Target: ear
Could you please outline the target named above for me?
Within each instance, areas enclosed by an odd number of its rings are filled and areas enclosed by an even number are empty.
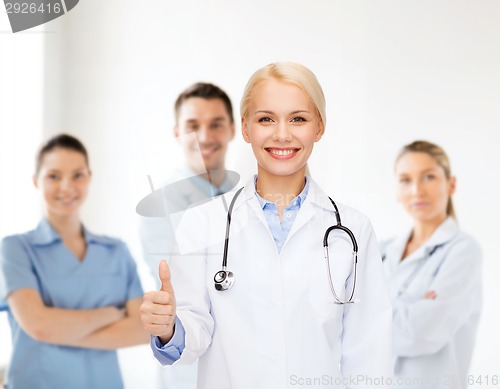
[[[450,197],[455,193],[456,187],[456,177],[452,176],[451,176],[449,180],[449,183],[448,194]]]
[[[173,129],[173,131],[174,135],[177,140],[179,139],[179,129],[177,124],[176,124]]]
[[[33,174],[32,179],[33,183],[35,188],[38,189],[39,189],[39,186],[37,177],[34,175]]]
[[[319,120],[317,132],[316,132],[314,141],[317,142],[321,139],[323,135],[325,130],[324,129],[324,125],[322,120]]]
[[[244,140],[248,143],[250,143],[250,138],[249,134],[248,125],[246,120],[243,116],[241,120],[242,133]]]

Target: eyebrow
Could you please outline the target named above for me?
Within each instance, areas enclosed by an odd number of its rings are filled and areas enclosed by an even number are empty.
[[[422,174],[430,172],[433,172],[437,169],[435,168],[429,168],[427,169],[426,169],[419,173],[421,173]],[[398,174],[401,176],[402,175],[407,175],[411,173],[406,172],[402,172]]]
[[[227,118],[223,116],[219,116],[221,117],[216,117],[209,120],[211,121],[223,121],[227,120]],[[196,118],[190,118],[192,119],[188,119],[184,122],[189,123],[196,123],[200,120]]]
[[[62,170],[57,169],[53,168],[49,168],[48,170],[47,168],[47,173],[62,173]],[[88,167],[85,166],[81,166],[83,167],[74,168],[72,172],[76,172],[79,171],[84,170]]]
[[[260,111],[257,111],[253,114],[263,113],[270,114],[274,114],[274,112],[272,111],[262,110],[258,110]],[[289,114],[307,113],[309,113],[309,111],[305,110],[295,110],[297,111],[293,111]]]

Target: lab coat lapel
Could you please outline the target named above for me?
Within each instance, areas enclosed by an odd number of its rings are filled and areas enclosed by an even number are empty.
[[[440,246],[446,243],[455,237],[459,230],[456,222],[450,215],[436,230],[426,242],[414,252],[407,257],[403,262],[402,265],[423,259],[430,255],[437,246]],[[411,231],[406,235],[405,239],[397,242],[403,245],[396,245],[401,251],[398,258],[398,262],[400,260],[405,247],[411,233]]]
[[[431,251],[436,247],[444,244],[451,240],[456,236],[459,231],[458,226],[454,218],[449,216],[445,220],[436,230],[426,243],[424,245],[427,251]]]
[[[286,240],[285,245],[293,236],[296,233],[313,218],[316,213],[315,207],[319,206],[321,208],[331,211],[332,215],[332,225],[336,222],[334,216],[334,209],[328,197],[317,185],[313,180],[308,177],[310,183],[309,192],[303,204],[302,204],[290,231]]]
[[[407,242],[412,231],[410,228],[406,233],[400,236],[393,239],[387,243],[382,254],[387,267],[391,268],[390,274],[392,274],[395,268],[401,265],[401,259],[405,249]]]
[[[255,192],[255,186],[254,179],[253,175],[247,182],[241,195],[243,197],[243,201],[236,201],[233,212],[235,211],[244,204],[247,204],[248,207],[258,219],[265,227],[268,231],[271,236],[272,236],[267,222],[264,215],[263,211],[257,198]]]

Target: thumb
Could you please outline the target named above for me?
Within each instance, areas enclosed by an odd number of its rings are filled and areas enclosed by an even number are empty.
[[[160,290],[163,291],[168,292],[172,292],[173,290],[171,283],[171,277],[170,270],[166,261],[167,260],[161,260],[160,264],[159,265],[159,277],[161,281],[161,286]]]

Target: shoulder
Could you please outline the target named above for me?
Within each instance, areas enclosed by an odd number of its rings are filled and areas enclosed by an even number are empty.
[[[449,248],[447,251],[450,255],[454,254],[463,256],[467,258],[473,258],[476,260],[480,260],[482,257],[482,250],[479,244],[475,238],[471,235],[461,230],[459,230],[456,235],[449,243]]]
[[[332,201],[338,209],[342,224],[362,225],[371,226],[371,223],[369,219],[365,214],[358,210],[341,202],[337,201],[327,193],[313,180],[309,177],[310,183],[310,187],[308,197],[312,203],[321,208],[326,212],[334,213],[335,209]]]
[[[362,212],[348,205],[342,203],[336,202],[340,214],[343,222],[348,222],[371,226],[371,222],[368,216]]]
[[[19,250],[23,248],[23,243],[26,242],[26,243],[31,242],[32,232],[34,231],[30,231],[25,233],[17,234],[6,236],[1,240],[0,245],[2,253],[8,252],[12,250]]]
[[[392,238],[387,238],[379,240],[379,247],[382,254],[384,256],[389,249],[395,245],[398,240],[398,237],[390,237]]]

